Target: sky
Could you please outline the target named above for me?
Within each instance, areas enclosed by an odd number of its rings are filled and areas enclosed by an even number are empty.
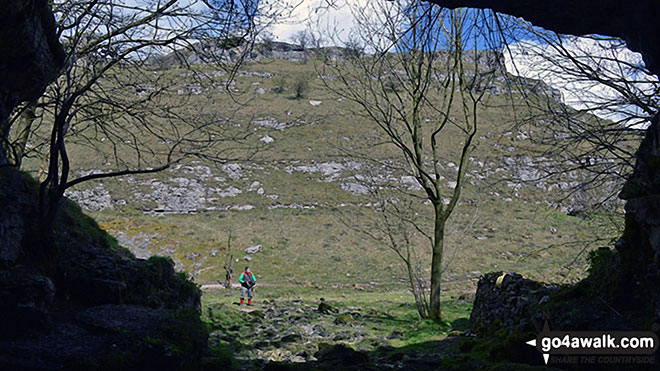
[[[557,53],[546,44],[523,37],[518,41],[512,42],[509,46],[509,52],[505,54],[505,65],[509,73],[535,79],[540,79],[561,92],[565,104],[577,109],[592,109],[605,101],[611,101],[620,96],[615,90],[602,84],[567,78],[561,68],[550,63],[548,57],[556,57]],[[294,41],[296,33],[307,30],[328,30],[336,36],[336,40],[345,41],[349,39],[352,33],[360,28],[354,13],[362,9],[369,9],[371,2],[380,0],[300,0],[290,17],[284,22],[277,23],[268,28],[274,40],[289,42]],[[623,68],[618,64],[606,61],[612,58],[636,65],[643,65],[641,54],[630,51],[618,42],[604,41],[596,41],[592,38],[575,38],[564,44],[570,52],[581,57],[588,64],[610,78],[619,79],[633,79],[637,81],[632,88],[641,93],[647,93],[659,84],[656,76],[649,76],[634,70]],[[604,118],[618,121],[630,116],[642,114],[640,110],[630,105],[620,104],[609,110],[594,110],[592,113]],[[626,125],[639,126],[639,121],[632,120]],[[603,58],[583,58],[588,54]],[[333,42],[326,39],[324,45],[329,45]]]
[[[368,0],[291,0],[290,4],[295,7],[290,16],[272,25],[268,30],[276,41],[290,42],[293,41],[296,34],[302,31],[315,30],[324,30],[330,32],[338,31],[342,38],[346,38],[350,29],[357,23],[351,9],[360,8],[366,6]]]
[[[276,41],[295,42],[297,34],[303,31],[310,32],[320,39],[323,46],[341,46],[365,28],[359,24],[366,16],[370,23],[377,15],[374,9],[385,0],[258,0],[260,8],[270,17],[262,17],[260,26],[264,28],[268,37]],[[566,73],[558,66],[550,62],[548,57],[556,57],[557,53],[541,41],[516,34],[518,41],[510,42],[508,51],[504,53],[506,70],[512,74],[542,80],[562,93],[564,103],[576,109],[591,109],[605,101],[616,100],[620,95],[613,89],[598,83],[566,78]],[[584,58],[587,54],[599,57],[619,59],[637,66],[643,63],[640,54],[632,52],[618,43],[605,40],[597,42],[590,38],[574,38],[563,44],[571,53],[583,58],[589,65],[610,78],[619,79],[633,79],[638,81],[630,87],[641,94],[649,92],[658,85],[658,77],[645,75],[637,70],[628,69],[599,58]],[[642,113],[632,105],[620,104],[609,110],[597,110],[592,112],[604,118],[618,121]],[[205,8],[202,0],[181,0],[182,4],[194,9]],[[154,0],[121,0],[128,4],[138,4]],[[631,120],[628,125],[635,126],[640,123]],[[372,33],[370,41],[378,37],[377,33]],[[399,0],[384,2],[390,6]],[[272,14],[280,14],[273,22]]]
[[[510,53],[504,52],[506,70],[515,75],[541,80],[561,92],[564,103],[578,110],[587,110],[600,117],[614,121],[619,121],[630,127],[645,127],[644,120],[637,118],[649,115],[636,106],[624,102],[620,93],[607,85],[584,78],[574,63],[570,63],[557,49],[545,43],[529,40],[512,43],[509,47]],[[653,95],[653,89],[659,85],[657,77],[645,74],[641,68],[634,68],[630,66],[642,66],[643,62],[641,54],[628,50],[622,42],[603,39],[569,37],[563,40],[563,47],[584,65],[598,72],[599,76],[612,80],[634,80],[634,83],[628,84],[628,88],[639,96]],[[607,108],[601,108],[604,101],[612,105]],[[555,60],[564,60],[559,64]]]

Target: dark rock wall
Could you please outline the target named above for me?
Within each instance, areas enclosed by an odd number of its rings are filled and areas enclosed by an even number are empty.
[[[108,362],[121,362],[110,369],[179,369],[186,365],[194,369],[206,348],[206,331],[199,317],[201,290],[183,274],[175,272],[172,259],[153,256],[147,260],[136,259],[128,250],[122,248],[72,201],[64,198],[54,224],[54,243],[44,250],[31,231],[37,219],[38,183],[10,167],[0,168],[0,369],[99,369]],[[173,367],[160,366],[169,362]]]
[[[0,140],[6,139],[8,131],[4,123],[12,109],[20,102],[38,97],[48,83],[54,79],[64,62],[64,53],[55,32],[54,18],[47,0],[0,0]],[[6,154],[0,145],[0,165],[6,164]]]
[[[536,334],[541,331],[546,321],[551,329],[561,330],[594,331],[606,329],[624,331],[637,329],[646,325],[648,313],[644,313],[638,307],[628,311],[614,312],[605,293],[599,291],[592,281],[593,277],[572,286],[568,285],[562,286],[542,284],[515,273],[492,272],[480,277],[470,318],[470,327],[478,336],[508,336],[512,334]],[[595,296],[607,299],[596,301]]]
[[[658,288],[660,284],[660,122],[660,115],[656,115],[647,131],[638,151],[633,176],[626,182],[620,195],[625,201],[626,220],[624,234],[616,243],[617,250],[621,256],[622,270],[621,277],[625,277],[627,286],[633,289],[628,291],[631,298],[638,302],[642,301],[650,303],[655,312],[655,318],[660,320],[660,292]]]
[[[0,169],[0,179],[4,180],[0,186],[0,223],[0,267],[8,266],[15,263],[21,253],[21,248],[26,230],[26,224],[25,215],[22,211],[28,209],[34,209],[36,206],[34,200],[30,196],[29,191],[19,173],[5,169]]]

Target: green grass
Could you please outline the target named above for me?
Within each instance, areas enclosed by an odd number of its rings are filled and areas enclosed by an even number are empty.
[[[191,97],[191,102],[201,103],[207,113],[224,114],[243,126],[226,128],[227,133],[239,133],[254,119],[272,117],[293,126],[281,131],[254,126],[249,143],[256,143],[261,136],[268,135],[275,139],[249,161],[241,163],[246,176],[239,180],[229,179],[218,166],[198,161],[185,164],[209,166],[213,174],[226,178],[224,182],[207,181],[208,186],[223,188],[234,186],[244,191],[239,196],[220,198],[212,205],[220,208],[249,204],[257,208],[249,211],[212,211],[189,215],[146,216],[140,210],[155,206],[132,197],[135,190],[127,181],[109,180],[103,183],[115,199],[126,199],[129,204],[118,209],[92,213],[106,230],[125,233],[130,236],[144,235],[151,239],[148,248],[152,253],[169,255],[200,284],[212,284],[224,278],[223,264],[227,253],[227,236],[231,231],[235,271],[244,265],[245,248],[258,244],[265,246],[249,263],[262,282],[281,287],[309,288],[325,295],[355,284],[370,287],[406,290],[407,286],[400,262],[384,241],[374,241],[358,231],[369,228],[377,214],[373,209],[355,206],[336,207],[340,204],[356,204],[370,201],[369,197],[352,195],[338,187],[354,173],[346,171],[338,181],[326,181],[320,173],[286,172],[285,167],[332,161],[348,161],[345,151],[360,151],[375,159],[400,161],[400,152],[390,145],[373,146],[383,135],[359,111],[356,105],[347,100],[338,100],[316,77],[319,67],[313,59],[306,64],[275,60],[244,65],[243,70],[273,73],[274,78],[236,75],[236,100],[245,104],[236,110],[235,102],[219,91]],[[446,231],[444,289],[449,296],[471,295],[481,274],[496,270],[515,271],[534,279],[561,283],[574,282],[586,276],[586,253],[619,234],[621,216],[580,218],[566,215],[546,205],[545,200],[554,200],[559,194],[524,185],[517,192],[506,186],[507,174],[498,173],[483,181],[469,177],[459,205],[450,220]],[[478,160],[497,168],[502,156],[536,155],[545,149],[531,142],[503,135],[508,130],[509,104],[504,96],[490,96],[483,112],[478,136],[482,137],[473,152],[474,161],[468,172],[479,175]],[[429,242],[418,235],[413,241],[427,280],[430,273]],[[291,99],[291,82],[303,76],[309,80],[305,99]],[[440,146],[448,149],[440,155],[446,160],[456,162],[449,151],[459,143],[451,134],[440,138]],[[431,231],[432,209],[420,203],[417,210],[424,229]],[[168,178],[192,176],[169,170],[158,174],[135,178],[169,182]],[[183,84],[181,68],[162,72],[175,83]],[[246,188],[254,181],[259,181],[266,192],[261,197]],[[315,207],[311,209],[269,209],[275,205],[289,205],[293,203]],[[311,106],[308,100],[321,100],[321,106]],[[283,93],[272,90],[276,85],[284,85]],[[149,186],[139,186],[139,192],[150,192]],[[267,91],[262,95],[254,93],[259,86]],[[446,179],[451,180],[455,173],[448,169]],[[514,152],[506,151],[506,146],[514,146]],[[264,195],[277,195],[278,199],[269,199]],[[448,197],[452,189],[447,188],[444,196]]]
[[[193,118],[187,123],[175,123],[181,131],[209,118],[217,119],[211,133],[220,137],[249,135],[245,140],[218,148],[242,166],[245,176],[237,181],[226,176],[220,164],[190,158],[180,165],[209,167],[213,177],[206,179],[174,169],[152,174],[78,185],[77,190],[100,184],[116,199],[128,202],[111,210],[90,213],[104,230],[144,241],[151,254],[171,256],[179,269],[189,273],[198,284],[214,284],[225,279],[223,265],[230,253],[233,257],[236,276],[248,263],[259,279],[257,302],[277,300],[293,306],[295,300],[313,309],[321,296],[339,308],[361,313],[350,330],[334,323],[332,316],[317,318],[330,331],[361,331],[367,335],[351,346],[371,350],[385,344],[401,348],[442,339],[453,332],[465,331],[477,282],[481,275],[491,271],[517,272],[536,280],[560,283],[576,282],[587,275],[587,254],[599,246],[607,246],[622,230],[622,211],[609,215],[569,216],[547,205],[562,196],[526,184],[516,191],[505,184],[512,174],[498,172],[481,181],[476,178],[485,172],[476,162],[483,162],[492,171],[502,167],[503,157],[541,156],[549,146],[515,138],[518,130],[540,133],[543,127],[514,127],[510,103],[504,95],[489,96],[482,112],[468,177],[459,205],[447,224],[443,280],[443,321],[419,321],[401,263],[385,241],[372,240],[359,230],[369,230],[379,215],[373,208],[356,206],[373,200],[368,196],[357,196],[341,189],[341,183],[350,182],[355,171],[344,171],[338,179],[330,181],[321,173],[287,172],[285,167],[356,160],[346,153],[357,153],[378,161],[390,160],[392,167],[407,168],[399,150],[390,144],[382,144],[383,135],[356,105],[331,93],[316,76],[323,71],[314,59],[305,64],[272,59],[244,65],[242,71],[273,73],[272,79],[238,74],[233,98],[217,87],[194,96],[179,96],[176,90],[191,82],[180,67],[156,72],[174,88],[162,98],[189,108],[183,114]],[[256,209],[245,211],[209,211],[190,214],[151,216],[142,211],[158,206],[135,195],[154,191],[151,186],[138,183],[152,180],[172,185],[177,177],[191,178],[211,188],[225,189],[231,186],[243,190],[238,196],[220,198],[208,204],[221,209],[237,205],[253,205]],[[234,325],[247,328],[255,319],[233,307],[238,291],[212,290],[203,294],[203,317],[211,329],[222,330],[235,337],[234,341],[221,340],[213,345],[219,362],[237,366],[232,356],[259,358],[249,351],[252,335],[231,329]],[[73,174],[80,170],[115,169],[113,146],[106,141],[91,147],[81,142],[68,145]],[[419,258],[423,279],[430,280],[430,243],[419,234],[411,240]],[[455,152],[461,142],[455,129],[439,138],[443,162],[458,162]],[[155,163],[168,146],[147,135],[142,140],[153,152],[140,160]],[[432,209],[420,201],[414,207],[423,230],[431,232]],[[119,144],[116,154],[123,166],[134,165],[137,157],[130,144]],[[252,121],[269,117],[288,124],[284,131],[251,125]],[[246,263],[244,248],[262,244],[263,250]],[[293,99],[296,80],[307,81],[303,99]],[[26,169],[36,173],[41,163],[40,155],[25,161]],[[247,189],[256,180],[263,184],[264,196]],[[358,159],[377,175],[387,175],[385,170]],[[290,204],[311,205],[312,209],[271,208]],[[169,130],[165,120],[152,118],[159,130]],[[455,171],[448,168],[443,174],[448,182],[454,180]],[[267,134],[275,141],[265,145],[258,140]],[[194,66],[206,72],[215,72],[212,66]],[[450,197],[451,189],[445,187],[443,197]],[[319,106],[311,106],[310,100],[323,101]],[[47,138],[47,125],[43,125],[41,134]],[[231,232],[231,252],[226,239]],[[460,111],[451,111],[452,116],[461,117]],[[91,126],[86,133],[97,135]],[[258,87],[267,91],[257,95]],[[391,171],[394,178],[403,174]],[[228,77],[221,74],[215,82]],[[280,84],[284,91],[273,89]]]
[[[404,292],[391,292],[391,290],[378,290],[367,292],[348,289],[339,289],[329,293],[307,288],[275,287],[261,287],[255,295],[256,308],[260,310],[262,302],[271,303],[276,301],[280,306],[289,305],[294,308],[305,308],[306,311],[315,312],[321,298],[341,312],[351,312],[353,318],[349,325],[337,324],[333,322],[335,314],[318,315],[313,323],[323,325],[329,334],[345,331],[360,333],[361,340],[353,345],[359,348],[373,350],[374,340],[387,340],[388,346],[403,347],[414,344],[443,339],[451,332],[461,332],[466,330],[471,306],[470,302],[447,297],[443,302],[444,321],[419,320],[411,294]],[[203,317],[212,328],[231,333],[237,341],[246,344],[254,340],[250,333],[241,333],[231,328],[256,326],[254,317],[250,314],[239,310],[232,304],[238,300],[238,289],[230,290],[209,290],[203,297]],[[278,326],[278,334],[290,332],[295,326],[284,323]],[[263,306],[268,309],[270,303]]]
[[[400,262],[394,253],[383,243],[373,240],[356,230],[369,227],[364,218],[376,218],[375,211],[354,206],[341,208],[324,207],[308,210],[287,209],[211,212],[189,215],[152,216],[111,212],[91,213],[105,230],[123,232],[130,236],[142,235],[151,236],[149,248],[153,254],[169,254],[202,284],[213,283],[224,278],[223,263],[226,257],[228,232],[232,234],[232,255],[241,261],[234,263],[237,271],[244,265],[245,248],[258,244],[263,245],[263,251],[253,256],[249,264],[264,282],[277,285],[315,286],[322,290],[330,290],[349,284],[365,284],[406,286]],[[446,244],[446,289],[457,294],[473,292],[479,275],[495,270],[514,271],[538,280],[558,282],[575,281],[585,275],[586,252],[578,256],[582,249],[598,237],[599,223],[531,205],[497,201],[474,205],[463,204],[451,221]],[[430,264],[429,243],[419,238],[416,245],[425,271],[428,275]]]

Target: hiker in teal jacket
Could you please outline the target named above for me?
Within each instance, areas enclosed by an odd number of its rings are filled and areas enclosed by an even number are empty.
[[[246,266],[244,271],[239,277],[238,281],[241,285],[240,305],[242,305],[244,301],[245,294],[247,293],[248,301],[247,305],[252,305],[253,289],[256,283],[256,277],[251,272],[249,266]]]

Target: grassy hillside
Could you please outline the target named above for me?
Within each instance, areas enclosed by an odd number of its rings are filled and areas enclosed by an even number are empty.
[[[208,360],[210,369],[261,367],[267,362],[316,362],[329,344],[343,343],[367,353],[373,366],[407,365],[412,369],[435,369],[443,354],[462,341],[436,342],[467,331],[472,299],[480,276],[491,271],[514,271],[541,282],[570,283],[585,277],[588,252],[611,243],[620,233],[623,216],[620,203],[607,214],[594,214],[586,207],[617,189],[617,184],[606,184],[594,194],[580,189],[585,174],[562,171],[559,159],[546,157],[552,147],[534,140],[547,134],[548,123],[539,118],[520,126],[519,115],[533,114],[523,99],[548,99],[535,90],[509,96],[502,75],[492,85],[480,110],[479,128],[460,202],[446,227],[442,322],[419,321],[401,261],[375,227],[382,218],[379,204],[405,199],[390,188],[402,190],[412,202],[410,212],[423,232],[431,233],[432,209],[407,171],[401,154],[355,104],[334,94],[326,87],[333,79],[314,58],[305,63],[279,59],[250,62],[240,68],[227,92],[227,72],[208,66],[193,66],[203,75],[193,75],[189,69],[176,67],[145,71],[143,81],[129,82],[116,92],[119,99],[136,100],[155,89],[150,78],[168,87],[158,98],[178,108],[179,121],[149,110],[140,119],[151,126],[131,129],[130,121],[113,122],[114,134],[84,123],[73,123],[69,145],[73,178],[86,174],[137,166],[155,166],[172,145],[170,137],[200,127],[205,129],[187,139],[200,156],[191,156],[162,172],[81,183],[66,193],[139,259],[161,254],[172,258],[176,269],[186,272],[206,290],[202,298],[203,315],[211,331],[209,343],[216,354]],[[248,264],[258,277],[257,306],[249,312],[234,306],[239,292],[220,288],[226,262],[231,261],[236,275]],[[445,200],[450,197],[456,179],[460,134],[452,129],[440,139]],[[418,232],[411,239],[424,280],[430,280],[430,241]],[[40,176],[41,156],[34,156],[25,161],[25,169]],[[340,312],[322,314],[316,310],[322,297]],[[259,253],[247,254],[246,248],[261,245]],[[374,189],[386,193],[385,198],[374,197]],[[29,147],[40,149],[38,136]],[[38,132],[47,139],[46,124]],[[331,347],[331,352],[351,352]],[[552,98],[546,104],[558,105]]]
[[[234,78],[232,98],[220,84],[229,76],[208,66],[196,66],[215,82],[191,80],[189,71],[182,68],[147,71],[172,86],[165,99],[180,100],[200,118],[215,117],[217,135],[234,136],[249,134],[244,140],[227,144],[232,158],[223,163],[190,159],[158,174],[132,176],[80,184],[67,193],[90,211],[103,227],[139,256],[167,255],[173,258],[178,268],[189,272],[202,285],[222,279],[229,232],[237,271],[246,263],[244,248],[261,244],[264,250],[252,256],[249,263],[264,283],[329,290],[342,286],[405,288],[401,266],[395,254],[381,241],[372,240],[362,233],[378,215],[372,197],[359,186],[366,173],[382,183],[404,185],[413,193],[419,193],[400,170],[406,168],[396,147],[383,143],[383,136],[374,124],[361,115],[357,106],[325,89],[321,66],[313,59],[305,63],[283,60],[263,60],[246,64]],[[488,95],[481,114],[478,141],[471,158],[466,187],[460,204],[449,223],[445,280],[448,294],[470,294],[480,274],[494,270],[516,271],[542,281],[567,282],[583,278],[586,252],[608,242],[619,233],[620,216],[568,216],[562,207],[562,189],[579,180],[576,174],[557,174],[553,180],[522,181],[533,169],[527,164],[536,160],[545,149],[528,139],[535,129],[532,125],[524,132],[514,124],[509,98],[502,93]],[[94,147],[81,144],[69,145],[74,175],[113,167],[106,154],[111,150],[101,143]],[[456,156],[450,151],[458,142],[453,135],[442,136],[448,196],[456,173]],[[425,272],[429,273],[429,242],[421,236],[415,240]],[[429,219],[432,211],[421,199],[415,208],[421,220]],[[118,156],[130,162],[133,152],[121,146]],[[37,172],[39,162],[27,161],[27,169]],[[303,83],[302,98],[295,99],[295,87]],[[152,140],[154,148],[166,145]],[[127,99],[136,92],[126,89]]]

